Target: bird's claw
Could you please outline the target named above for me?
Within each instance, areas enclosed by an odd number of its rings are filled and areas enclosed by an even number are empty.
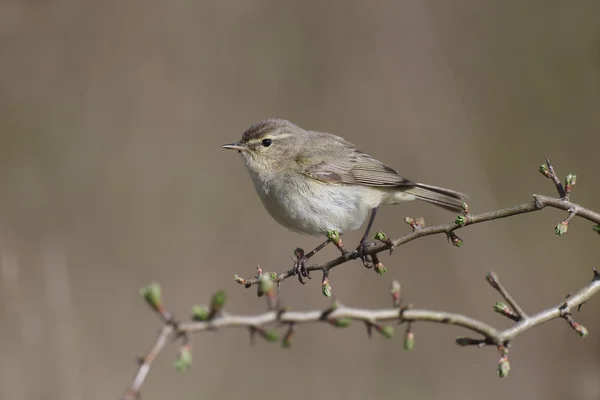
[[[303,249],[297,248],[295,251],[296,258],[294,262],[294,268],[293,266],[294,275],[297,275],[300,283],[305,284],[306,282],[302,279],[305,278],[312,279],[307,268],[309,258],[305,256]]]
[[[369,243],[363,240],[360,243],[356,250],[357,255],[361,260],[366,268],[372,268],[374,264],[373,265],[373,261],[372,257],[367,254],[368,250],[369,247],[375,244],[376,243]]]

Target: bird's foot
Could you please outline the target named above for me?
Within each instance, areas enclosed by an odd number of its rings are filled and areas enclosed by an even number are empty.
[[[302,279],[305,278],[312,279],[307,268],[308,261],[310,257],[306,255],[303,249],[297,248],[294,253],[295,253],[295,257],[293,271],[294,269],[294,275],[297,275],[300,283],[305,284],[306,282]]]
[[[361,260],[363,264],[366,268],[372,268],[374,265],[373,259],[370,255],[366,254],[368,253],[369,246],[370,247],[376,244],[372,242],[366,242],[365,240],[361,240],[361,241],[359,245],[355,251],[357,255]]]

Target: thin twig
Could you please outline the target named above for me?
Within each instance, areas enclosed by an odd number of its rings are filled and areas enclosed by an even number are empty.
[[[297,324],[323,322],[339,327],[347,326],[349,320],[361,321],[367,326],[369,334],[375,330],[389,338],[393,333],[392,326],[381,326],[380,322],[393,321],[407,324],[404,347],[411,350],[414,343],[414,334],[410,327],[411,323],[422,321],[462,327],[479,334],[480,338],[460,337],[456,341],[460,346],[496,345],[501,355],[498,365],[498,374],[505,377],[510,369],[508,353],[512,341],[520,334],[553,319],[562,318],[583,338],[588,334],[587,329],[572,318],[572,310],[577,309],[600,290],[600,273],[593,268],[594,275],[591,282],[559,304],[528,316],[500,282],[495,273],[491,272],[486,277],[491,286],[499,292],[508,304],[496,303],[495,310],[517,323],[501,331],[484,322],[461,314],[439,311],[414,309],[411,305],[400,308],[400,286],[396,283],[391,292],[395,307],[390,309],[363,309],[347,307],[337,303],[327,310],[297,311],[287,311],[279,306],[277,295],[280,282],[294,275],[293,268],[281,274],[270,273],[267,277],[259,266],[256,277],[246,278],[234,275],[235,281],[248,287],[259,283],[259,294],[268,294],[270,310],[262,314],[245,316],[226,313],[222,309],[225,302],[225,292],[218,292],[212,296],[210,311],[199,307],[194,313],[195,322],[177,323],[161,302],[159,284],[153,284],[141,290],[142,294],[151,308],[157,312],[164,326],[153,347],[141,361],[133,382],[121,399],[130,400],[139,398],[140,389],[147,376],[152,363],[165,346],[169,336],[182,340],[185,348],[189,351],[190,334],[225,327],[243,327],[269,341],[277,340],[277,335],[265,329],[266,325],[273,324],[283,325],[288,327],[282,342],[283,347],[289,347]],[[540,166],[540,172],[553,180],[559,194],[559,199],[536,195],[531,202],[501,210],[478,214],[470,214],[466,205],[463,214],[454,222],[433,227],[416,229],[413,225],[413,232],[392,241],[380,232],[377,237],[381,243],[370,248],[367,254],[373,256],[385,250],[390,250],[421,237],[443,233],[458,246],[463,241],[453,232],[466,226],[535,211],[548,207],[560,209],[569,212],[568,217],[555,228],[555,233],[560,236],[564,235],[571,220],[576,216],[596,223],[595,231],[600,224],[600,215],[568,200],[577,176],[570,174],[567,178],[567,193],[558,179],[552,165],[546,157],[546,165]],[[323,274],[323,294],[331,296],[331,288],[328,275],[332,268],[358,258],[357,252],[345,254],[324,264],[308,266],[307,271],[321,270]],[[188,356],[185,360],[188,366],[192,359]]]
[[[519,321],[528,318],[527,314],[523,310],[508,292],[504,286],[501,283],[498,277],[493,271],[487,274],[487,279],[491,286],[499,292],[518,317],[517,321]]]
[[[139,360],[140,362],[140,366],[136,375],[135,376],[131,385],[122,397],[121,400],[130,400],[139,399],[140,390],[146,378],[152,363],[165,346],[170,335],[174,330],[174,326],[166,323],[163,327],[157,338],[156,342],[152,348],[144,358]]]
[[[454,222],[437,226],[427,227],[413,231],[399,238],[388,243],[382,243],[372,247],[368,251],[368,255],[376,254],[405,244],[422,237],[439,234],[447,234],[471,225],[541,210],[546,207],[556,208],[566,211],[573,210],[577,210],[576,216],[600,225],[600,214],[590,210],[572,202],[540,195],[533,195],[534,200],[528,203],[523,204],[499,210],[477,214],[470,214],[464,226]],[[307,267],[307,271],[325,270],[329,270],[352,260],[359,258],[357,252],[351,252],[323,264],[315,265],[311,265]],[[237,281],[244,284],[247,287],[257,284],[260,280],[255,277],[243,278],[238,277]],[[294,275],[294,269],[290,269],[282,273],[277,274],[276,281],[280,282]]]
[[[255,329],[264,327],[270,324],[279,324],[295,327],[299,324],[326,322],[330,323],[344,318],[363,322],[371,327],[381,322],[429,322],[462,327],[482,336],[482,338],[458,338],[457,343],[461,345],[485,345],[504,346],[521,334],[537,326],[554,319],[565,318],[575,330],[580,325],[574,322],[569,313],[600,291],[600,274],[594,270],[594,277],[589,283],[565,301],[523,319],[510,328],[500,330],[480,320],[456,313],[412,308],[367,309],[351,308],[337,303],[335,309],[302,311],[270,311],[254,315],[236,315],[223,312],[217,317],[209,321],[180,323],[176,328],[172,325],[165,325],[153,347],[141,364],[131,386],[121,400],[129,400],[137,398],[140,388],[146,377],[152,362],[165,345],[169,335],[185,336],[204,331],[212,331],[218,328],[238,328]],[[512,308],[518,309],[513,301]]]

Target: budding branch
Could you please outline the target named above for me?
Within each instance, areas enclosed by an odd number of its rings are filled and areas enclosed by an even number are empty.
[[[393,282],[391,291],[394,307],[387,309],[370,309],[351,308],[336,302],[327,310],[289,311],[279,306],[277,299],[278,284],[294,275],[294,268],[282,273],[263,274],[261,269],[255,277],[245,278],[236,275],[234,279],[247,287],[259,284],[259,294],[266,294],[270,311],[255,315],[235,315],[224,311],[225,295],[222,291],[214,295],[208,310],[201,307],[194,307],[192,322],[179,323],[165,308],[161,299],[160,288],[156,283],[143,289],[142,293],[147,302],[160,317],[164,325],[150,351],[141,359],[133,381],[121,399],[128,400],[139,398],[141,388],[153,362],[166,345],[170,336],[182,340],[176,367],[187,368],[191,362],[190,335],[194,333],[228,327],[247,328],[253,338],[259,336],[269,341],[279,340],[278,334],[265,329],[270,324],[288,326],[287,333],[283,336],[282,345],[289,346],[297,324],[322,322],[339,327],[347,326],[349,321],[360,321],[367,326],[369,334],[374,330],[389,338],[393,335],[393,327],[380,325],[386,322],[406,323],[405,348],[411,349],[414,342],[414,335],[411,330],[411,322],[430,322],[463,327],[482,337],[458,337],[456,343],[462,346],[474,345],[479,346],[493,345],[497,347],[501,355],[498,365],[498,373],[502,378],[509,372],[508,351],[513,340],[522,333],[551,320],[561,318],[582,337],[588,336],[587,328],[573,320],[572,311],[578,308],[600,290],[600,273],[593,268],[593,277],[590,282],[558,304],[531,315],[524,311],[501,283],[495,273],[491,272],[486,275],[487,283],[500,294],[506,303],[500,301],[493,307],[496,312],[514,321],[514,325],[502,331],[484,322],[461,314],[401,306],[399,283]],[[377,235],[381,243],[370,248],[368,254],[375,257],[378,253],[395,248],[421,237],[445,233],[455,246],[460,246],[462,241],[454,232],[466,226],[541,210],[546,207],[557,208],[568,212],[568,216],[556,226],[555,232],[559,237],[565,234],[568,226],[574,217],[579,217],[595,223],[594,230],[600,234],[600,214],[568,201],[577,176],[568,174],[564,188],[547,158],[546,163],[540,167],[540,172],[555,183],[559,199],[535,194],[531,202],[505,209],[478,214],[469,214],[468,209],[452,223],[425,228],[420,221],[408,220],[414,231],[395,240],[389,240],[383,235]],[[358,258],[358,254],[354,252],[344,254],[326,263],[307,267],[309,271],[323,271],[323,293],[330,296],[329,271],[333,268]]]

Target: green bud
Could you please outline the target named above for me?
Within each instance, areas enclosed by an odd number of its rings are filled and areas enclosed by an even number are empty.
[[[574,174],[569,174],[565,179],[565,186],[573,187],[576,183],[576,175]]]
[[[510,370],[510,364],[507,356],[503,356],[499,361],[498,365],[497,372],[500,378],[503,378],[507,376]]]
[[[411,225],[415,223],[414,219],[409,217],[405,217],[404,221],[406,222],[404,223]]]
[[[452,240],[453,245],[456,247],[461,247],[463,244],[463,240],[457,237],[454,237]]]
[[[557,236],[561,237],[565,235],[568,229],[568,222],[563,221],[556,226],[554,231]]]
[[[383,276],[387,271],[383,264],[384,263],[378,262],[380,263],[375,264],[374,269],[375,272],[380,275]]]
[[[600,224],[596,224],[598,225],[593,226],[593,230],[597,233],[600,234]]]
[[[374,239],[383,242],[387,241],[388,239],[387,235],[383,232],[381,231],[379,231],[375,234]]]
[[[234,278],[233,276],[234,281],[240,284],[246,284],[246,279],[237,274],[234,274]]]
[[[393,280],[390,285],[390,294],[392,298],[394,306],[399,306],[400,303],[401,285],[397,280]]]
[[[290,348],[292,344],[292,337],[291,335],[287,335],[282,339],[281,344],[281,346],[284,348]]]
[[[462,208],[464,213],[467,214],[469,213],[469,207],[467,203],[465,202],[461,202],[461,208]]]
[[[161,307],[161,288],[159,284],[154,282],[140,290],[140,293],[146,301],[154,310],[158,311]]]
[[[192,307],[192,319],[195,321],[207,321],[209,318],[210,313],[209,312],[206,308],[207,307],[201,306],[196,305]]]
[[[573,325],[573,329],[579,334],[579,336],[583,338],[588,336],[588,331],[586,327],[578,323],[574,323]]]
[[[223,307],[226,301],[226,295],[225,291],[219,291],[212,295],[210,306],[211,312],[213,314],[220,312],[220,311]]]
[[[275,342],[279,341],[279,336],[276,331],[270,330],[266,330],[268,331],[261,331],[261,336],[266,340],[269,342]]]
[[[270,275],[271,274],[262,274],[260,278],[259,285],[260,291],[263,293],[268,293],[274,288],[275,284]]]
[[[191,351],[189,346],[183,346],[180,350],[174,364],[175,369],[179,371],[183,371],[187,370],[191,367],[192,359]]]
[[[392,326],[386,325],[384,326],[380,326],[378,329],[378,330],[384,337],[389,339],[393,337],[394,332],[394,328]]]
[[[331,286],[327,277],[325,277],[322,282],[322,292],[325,297],[331,297],[332,295],[332,290]]]
[[[495,303],[494,307],[494,311],[498,313],[504,314],[508,308],[508,306],[504,303],[499,301]]]
[[[330,322],[336,327],[344,328],[347,327],[351,324],[351,319],[346,317],[341,317],[343,318],[331,319]]]
[[[339,245],[340,237],[339,232],[331,230],[329,231],[327,231],[326,236],[331,242],[337,245],[338,243]]]
[[[539,166],[539,169],[540,173],[547,177],[550,177],[550,172],[546,164],[543,164]]]
[[[455,223],[460,226],[462,226],[461,227],[466,225],[467,221],[467,217],[463,215],[460,215],[456,218]]]
[[[404,350],[409,351],[413,350],[415,343],[415,336],[413,332],[409,330],[408,329],[405,333],[404,340]]]

